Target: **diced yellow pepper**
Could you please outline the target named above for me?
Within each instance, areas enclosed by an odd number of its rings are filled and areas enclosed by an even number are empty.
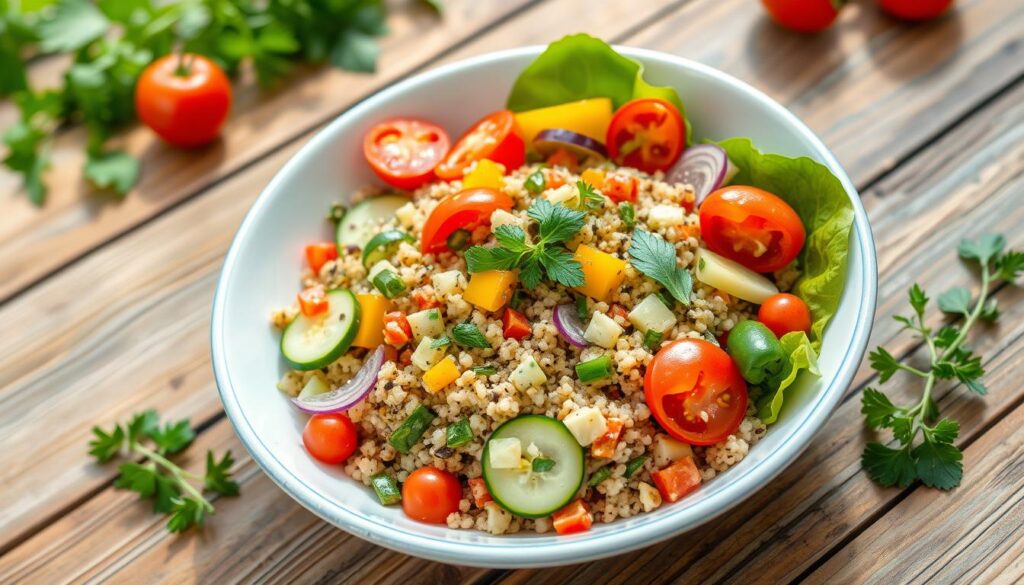
[[[351,345],[358,347],[373,349],[384,343],[383,332],[383,319],[390,306],[390,301],[380,294],[357,294],[356,298],[360,307],[360,316],[359,329]]]
[[[517,281],[517,274],[512,271],[491,270],[472,274],[468,285],[463,295],[464,300],[486,311],[496,311],[506,304],[511,298],[512,289]]]
[[[422,375],[422,379],[425,389],[431,393],[436,393],[446,387],[457,379],[461,374],[457,366],[453,357],[449,355],[433,366]]]
[[[626,262],[611,255],[586,245],[579,245],[573,258],[581,264],[584,277],[584,285],[577,287],[578,291],[596,300],[605,300],[612,291],[620,287],[625,277],[625,268]]]
[[[599,169],[590,168],[583,171],[580,177],[586,183],[599,190],[603,188],[605,177],[605,172]]]
[[[539,132],[546,129],[565,129],[585,135],[604,143],[613,112],[612,103],[609,98],[594,98],[521,112],[514,115],[523,134],[525,143],[530,146]]]
[[[478,162],[472,171],[465,175],[463,181],[463,189],[484,187],[496,190],[501,190],[503,183],[503,178],[505,171],[504,166],[487,159],[483,159]]]

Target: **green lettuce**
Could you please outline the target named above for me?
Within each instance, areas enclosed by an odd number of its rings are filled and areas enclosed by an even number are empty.
[[[776,194],[787,202],[798,213],[808,236],[799,258],[801,274],[794,287],[794,293],[807,303],[812,314],[811,345],[815,351],[819,350],[825,327],[837,310],[844,285],[849,251],[849,242],[854,216],[853,206],[841,182],[823,165],[807,157],[791,158],[776,154],[763,154],[746,138],[731,138],[719,143],[740,171],[730,182],[759,187]]]
[[[817,354],[806,333],[802,331],[786,333],[780,340],[781,344],[787,355],[787,364],[783,372],[779,383],[775,389],[764,393],[758,402],[758,417],[766,424],[776,423],[783,404],[784,393],[795,381],[800,371],[805,370],[816,376],[821,376],[817,364]]]
[[[565,37],[550,44],[546,50],[527,66],[515,81],[506,105],[509,110],[517,112],[561,104],[590,98],[609,97],[616,109],[632,99],[648,97],[663,99],[675,105],[686,122],[687,144],[692,143],[692,128],[686,116],[683,104],[675,88],[650,85],[643,78],[644,67],[639,62],[619,54],[605,42],[586,34],[578,34]]]

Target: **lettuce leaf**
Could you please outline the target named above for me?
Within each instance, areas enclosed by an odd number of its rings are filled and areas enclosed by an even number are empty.
[[[550,44],[547,49],[525,68],[516,80],[507,101],[506,107],[513,112],[517,112],[567,103],[589,98],[609,97],[616,109],[632,99],[647,97],[659,98],[671,102],[678,108],[686,123],[687,143],[692,143],[692,127],[686,116],[683,104],[674,88],[650,85],[643,78],[644,68],[639,62],[619,54],[603,41],[586,34],[578,34],[565,37]]]
[[[823,165],[807,157],[791,158],[776,154],[763,154],[746,138],[731,138],[718,143],[740,170],[731,183],[752,185],[774,193],[786,201],[799,215],[808,236],[798,261],[802,272],[794,287],[794,293],[808,303],[812,316],[811,345],[815,351],[819,350],[825,327],[837,310],[844,285],[849,251],[849,243],[854,215],[853,207],[841,182]]]
[[[783,404],[784,391],[794,383],[800,371],[805,370],[816,376],[821,376],[818,368],[816,352],[805,332],[799,331],[786,334],[779,340],[788,357],[787,364],[777,388],[764,394],[758,403],[758,417],[766,424],[776,423]]]

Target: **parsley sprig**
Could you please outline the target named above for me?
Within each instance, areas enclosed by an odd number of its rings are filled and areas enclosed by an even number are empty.
[[[676,250],[674,246],[666,241],[658,235],[642,229],[636,229],[632,235],[632,240],[628,251],[630,263],[639,271],[664,286],[671,296],[685,305],[689,305],[692,289],[692,278],[690,272],[685,268],[678,266]]]
[[[494,235],[498,245],[491,247],[475,246],[468,249],[465,255],[469,272],[473,273],[491,270],[520,270],[519,279],[527,289],[535,288],[546,274],[549,279],[568,287],[576,287],[583,284],[584,279],[581,265],[562,244],[580,231],[584,224],[584,212],[570,209],[560,204],[554,204],[544,199],[536,199],[527,211],[529,217],[538,223],[538,236],[535,243],[528,240],[522,227],[506,224],[494,229]]]
[[[96,426],[92,430],[94,437],[89,444],[89,452],[99,463],[105,463],[118,456],[134,460],[121,463],[118,476],[114,482],[115,487],[135,491],[144,499],[152,499],[155,512],[170,515],[166,528],[173,533],[182,532],[195,525],[202,525],[207,515],[214,513],[214,507],[203,491],[226,496],[236,496],[239,492],[239,486],[232,478],[230,469],[234,462],[229,450],[218,460],[212,451],[207,451],[205,475],[200,477],[183,469],[168,458],[189,446],[196,436],[187,419],[160,427],[158,414],[151,409],[132,417],[127,424],[115,424],[109,431]],[[203,482],[201,489],[192,484],[199,480]]]
[[[1013,282],[1024,270],[1024,252],[1004,250],[1007,240],[1001,235],[986,235],[975,241],[963,240],[958,249],[960,257],[980,266],[980,293],[972,305],[970,291],[961,287],[950,289],[939,296],[938,305],[943,312],[964,317],[960,325],[946,325],[935,330],[925,324],[925,311],[930,299],[919,285],[915,284],[908,293],[913,315],[893,317],[923,342],[928,350],[931,365],[925,370],[902,362],[881,346],[869,355],[870,366],[878,373],[879,384],[883,384],[900,371],[922,379],[925,383],[920,401],[912,406],[898,406],[877,388],[866,388],[862,398],[862,410],[867,426],[872,429],[890,429],[897,443],[894,448],[875,441],[866,444],[861,461],[872,479],[884,486],[908,486],[917,478],[926,486],[946,490],[960,485],[963,472],[961,451],[955,444],[960,428],[958,421],[944,418],[932,424],[939,416],[938,405],[933,397],[935,386],[940,380],[958,380],[974,393],[984,395],[988,391],[980,380],[985,372],[980,358],[965,345],[969,331],[980,320],[992,321],[999,317],[995,299],[988,299],[992,285],[1000,281]]]

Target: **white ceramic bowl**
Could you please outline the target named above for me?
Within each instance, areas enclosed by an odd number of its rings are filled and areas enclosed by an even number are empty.
[[[618,50],[644,63],[649,81],[678,88],[698,139],[749,136],[762,151],[809,156],[826,165],[843,182],[856,210],[846,285],[839,310],[826,333],[820,360],[822,378],[805,380],[803,388],[788,395],[784,414],[742,462],[681,501],[650,513],[595,526],[589,532],[568,536],[527,534],[501,536],[418,523],[404,516],[400,507],[381,507],[372,491],[346,477],[339,468],[317,464],[303,449],[300,436],[305,420],[274,387],[285,367],[279,356],[278,335],[267,322],[271,310],[295,297],[303,263],[302,248],[308,241],[333,238],[323,218],[328,205],[375,179],[363,158],[360,138],[375,123],[390,116],[411,115],[433,120],[457,136],[480,116],[502,107],[515,76],[544,48],[530,47],[487,55],[431,70],[381,91],[338,117],[299,151],[264,189],[243,221],[227,255],[215,297],[212,318],[212,359],[218,388],[228,416],[242,442],[269,477],[298,502],[327,521],[359,537],[402,552],[443,562],[490,567],[527,567],[574,563],[622,553],[660,541],[702,524],[727,511],[776,476],[808,446],[849,385],[866,348],[875,305],[877,278],[875,252],[867,218],[853,185],[826,146],[794,115],[761,92],[717,70],[670,55],[624,47]]]

